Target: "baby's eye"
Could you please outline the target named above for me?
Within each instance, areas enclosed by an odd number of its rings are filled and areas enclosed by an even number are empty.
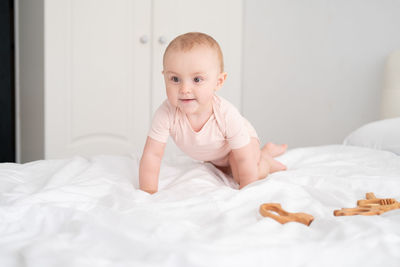
[[[170,78],[172,79],[171,80],[174,82],[179,82],[179,78],[175,76],[174,76]]]
[[[196,83],[198,83],[202,81],[202,78],[200,77],[196,77],[192,80]]]

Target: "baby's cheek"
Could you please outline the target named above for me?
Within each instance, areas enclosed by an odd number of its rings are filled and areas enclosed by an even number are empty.
[[[167,88],[167,92],[166,92],[168,100],[169,100],[170,104],[176,106],[177,102],[177,94],[175,93],[171,90],[168,90]]]

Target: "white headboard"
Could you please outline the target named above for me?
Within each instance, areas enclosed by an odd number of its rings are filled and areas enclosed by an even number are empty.
[[[384,85],[382,94],[381,115],[382,119],[397,117],[400,117],[400,50],[396,50],[388,56],[385,68],[384,79]]]

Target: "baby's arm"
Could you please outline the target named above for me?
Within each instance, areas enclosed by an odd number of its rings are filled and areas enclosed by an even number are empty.
[[[240,189],[253,182],[258,180],[258,158],[256,158],[252,145],[249,144],[241,148],[232,150],[232,157],[233,157],[230,161],[231,166],[232,170],[237,170],[233,172],[233,176],[238,175],[234,178],[239,182]]]
[[[140,162],[139,173],[139,185],[140,189],[147,192],[151,194],[158,192],[158,179],[160,168],[161,162],[166,144],[155,140],[149,137],[148,137],[145,145],[142,157]]]

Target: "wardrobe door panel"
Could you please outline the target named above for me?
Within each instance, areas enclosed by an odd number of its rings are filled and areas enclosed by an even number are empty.
[[[135,150],[140,150],[143,144],[149,122],[149,92],[145,89],[150,87],[149,67],[150,55],[150,45],[140,42],[139,36],[149,35],[150,21],[144,15],[146,11],[150,12],[150,7],[143,1],[117,0],[60,1],[46,1],[46,27],[45,31],[46,61],[45,67],[46,79],[45,85],[46,95],[46,145],[45,154],[46,158],[61,157],[77,154],[90,155],[101,153],[128,153]],[[139,22],[139,18],[144,20]]]

